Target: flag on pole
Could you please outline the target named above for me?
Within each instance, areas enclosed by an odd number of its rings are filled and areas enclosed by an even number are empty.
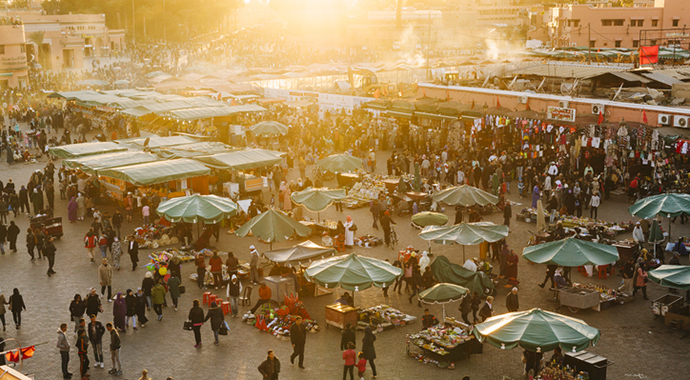
[[[32,346],[24,348],[21,351],[22,355],[22,359],[26,359],[30,358],[34,355],[35,351],[35,346]]]
[[[380,96],[380,92],[378,88],[374,91],[373,95],[375,99],[378,99]]]
[[[426,98],[427,97],[426,94],[425,90],[423,88],[423,98]]]
[[[35,351],[35,346],[31,346],[20,349],[10,351],[5,354],[5,357],[8,362],[13,362],[18,363],[21,357],[22,360],[30,358],[34,355]]]
[[[235,106],[239,105],[236,100],[232,99],[231,100],[231,106]]]
[[[603,123],[604,119],[603,113],[600,111],[599,113],[597,125],[598,123],[599,125]]]
[[[450,100],[450,95],[449,90],[447,90],[447,94],[446,101],[449,102]]]
[[[530,106],[529,105],[529,99],[528,97],[526,104],[526,110],[531,110]]]
[[[471,107],[471,109],[472,111],[475,107],[475,103],[474,99],[473,99]]]
[[[643,118],[643,123],[648,124],[648,118],[646,114],[646,110],[643,110],[643,115],[642,120]]]
[[[496,101],[497,99],[496,104],[497,104],[496,107],[500,109],[501,106],[500,101],[498,96],[496,96]]]

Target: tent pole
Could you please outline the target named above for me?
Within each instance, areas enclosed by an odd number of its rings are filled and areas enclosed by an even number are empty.
[[[463,244],[463,265],[465,262],[465,247]]]

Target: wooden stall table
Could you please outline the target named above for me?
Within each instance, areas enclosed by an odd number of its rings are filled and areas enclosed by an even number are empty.
[[[612,245],[617,248],[620,257],[619,262],[622,266],[626,262],[631,258],[635,259],[637,257],[639,248],[637,244],[633,244],[621,241]]]
[[[385,186],[389,194],[393,194],[397,188],[399,184],[399,180],[391,179],[386,179],[381,181]]]
[[[327,305],[325,311],[325,316],[326,326],[333,326],[342,329],[349,323],[353,326],[357,326],[358,317],[359,317],[356,309],[350,306],[338,303],[339,304]]]
[[[349,188],[353,186],[353,184],[359,181],[359,175],[352,173],[341,173],[337,175],[337,180],[339,187],[347,187]]]

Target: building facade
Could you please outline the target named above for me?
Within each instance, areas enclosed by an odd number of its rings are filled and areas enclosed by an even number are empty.
[[[655,0],[653,7],[644,6],[634,7],[613,7],[608,4],[599,6],[572,4],[552,9],[549,30],[551,46],[556,47],[570,47],[613,48],[637,48],[641,45],[683,45],[677,47],[686,49],[690,48],[690,33],[685,33],[684,29],[690,26],[690,0]],[[658,39],[649,38],[640,42],[641,31],[649,32],[656,31],[660,33]],[[672,38],[677,35],[677,39]]]
[[[0,24],[0,91],[9,88],[25,88],[27,83],[28,71],[24,26],[19,23],[14,23],[4,19]]]
[[[124,46],[124,30],[109,30],[105,24],[105,14],[84,14],[46,15],[33,11],[0,11],[0,16],[10,17],[19,20],[23,23],[25,35],[27,60],[41,65],[44,70],[79,69],[84,68],[84,59],[90,57],[102,57],[121,52]]]

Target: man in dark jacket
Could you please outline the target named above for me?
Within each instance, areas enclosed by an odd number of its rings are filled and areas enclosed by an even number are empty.
[[[90,315],[90,322],[87,327],[88,329],[88,337],[90,342],[93,347],[94,356],[95,362],[95,366],[103,368],[104,364],[103,363],[102,338],[106,330],[101,322],[96,320],[96,315]]]
[[[263,362],[262,362],[258,368],[259,371],[262,375],[264,380],[278,380],[280,371],[280,361],[275,356],[273,350],[269,350],[267,359]]]
[[[356,337],[355,332],[352,328],[352,324],[348,322],[345,327],[345,328],[342,332],[340,347],[341,351],[344,351],[348,349],[348,344],[351,343],[356,346]]]
[[[117,233],[117,237],[120,238],[120,231],[122,224],[123,220],[123,216],[117,208],[112,218],[112,223],[113,227]]]
[[[53,269],[54,264],[55,260],[56,247],[53,243],[53,237],[49,237],[43,249],[44,256],[48,259],[49,265],[47,273],[48,277],[56,273]]]
[[[110,349],[113,368],[107,373],[118,376],[122,375],[121,363],[120,356],[121,342],[118,331],[114,329],[112,323],[107,323],[106,328],[110,333],[111,342],[110,345]],[[101,368],[103,367],[103,363],[100,364]]]
[[[91,316],[92,315],[98,315],[98,313],[102,311],[101,301],[97,293],[95,288],[91,288],[90,291],[85,300],[86,306],[87,306],[86,311],[87,315]]]
[[[25,208],[27,216],[30,212],[28,198],[28,190],[24,187],[26,186],[21,186],[21,188],[19,191],[19,207],[21,212],[25,212]]]
[[[461,311],[462,318],[464,322],[468,325],[471,325],[468,318],[469,315],[472,311],[472,296],[470,296],[469,291],[462,299],[459,309],[459,311]]]
[[[293,349],[293,353],[290,357],[291,363],[294,364],[294,359],[299,356],[299,367],[304,369],[303,363],[304,357],[304,348],[306,340],[306,331],[305,327],[302,323],[302,317],[298,316],[295,321],[295,322],[290,328],[290,336]]]
[[[380,223],[384,233],[384,237],[386,246],[390,245],[391,224],[395,225],[396,224],[391,218],[388,211],[387,210],[383,212],[383,213],[380,220]]]
[[[136,267],[139,260],[138,255],[138,243],[135,239],[133,235],[129,237],[128,244],[128,253],[130,256],[132,264],[132,271],[136,270]]]
[[[504,221],[504,225],[510,227],[510,220],[512,216],[512,209],[511,205],[509,201],[506,201],[504,207],[503,213]]]
[[[422,320],[423,328],[426,329],[435,325],[438,324],[438,321],[434,315],[430,314],[429,310],[428,308],[424,310],[424,315],[422,316]]]
[[[219,329],[223,328],[224,320],[224,315],[222,310],[220,306],[219,306],[214,302],[212,302],[205,318],[204,321],[205,322],[211,318],[211,327],[214,334],[215,340],[214,344],[219,346]]]
[[[19,227],[16,225],[14,221],[10,221],[10,225],[7,230],[7,238],[9,242],[9,249],[14,252],[17,252],[16,242],[20,231]]]
[[[493,315],[493,306],[492,304],[494,299],[492,296],[488,296],[484,305],[480,311],[479,314],[483,322],[485,321]]]
[[[519,307],[518,290],[516,287],[513,287],[510,293],[507,295],[506,300],[506,308],[507,308],[509,312],[514,312],[518,311]]]
[[[83,330],[78,330],[78,337],[76,345],[78,351],[78,355],[80,360],[80,370],[81,378],[84,378],[88,372],[90,363],[88,357],[88,345],[89,347],[88,341],[86,337],[86,332]]]

